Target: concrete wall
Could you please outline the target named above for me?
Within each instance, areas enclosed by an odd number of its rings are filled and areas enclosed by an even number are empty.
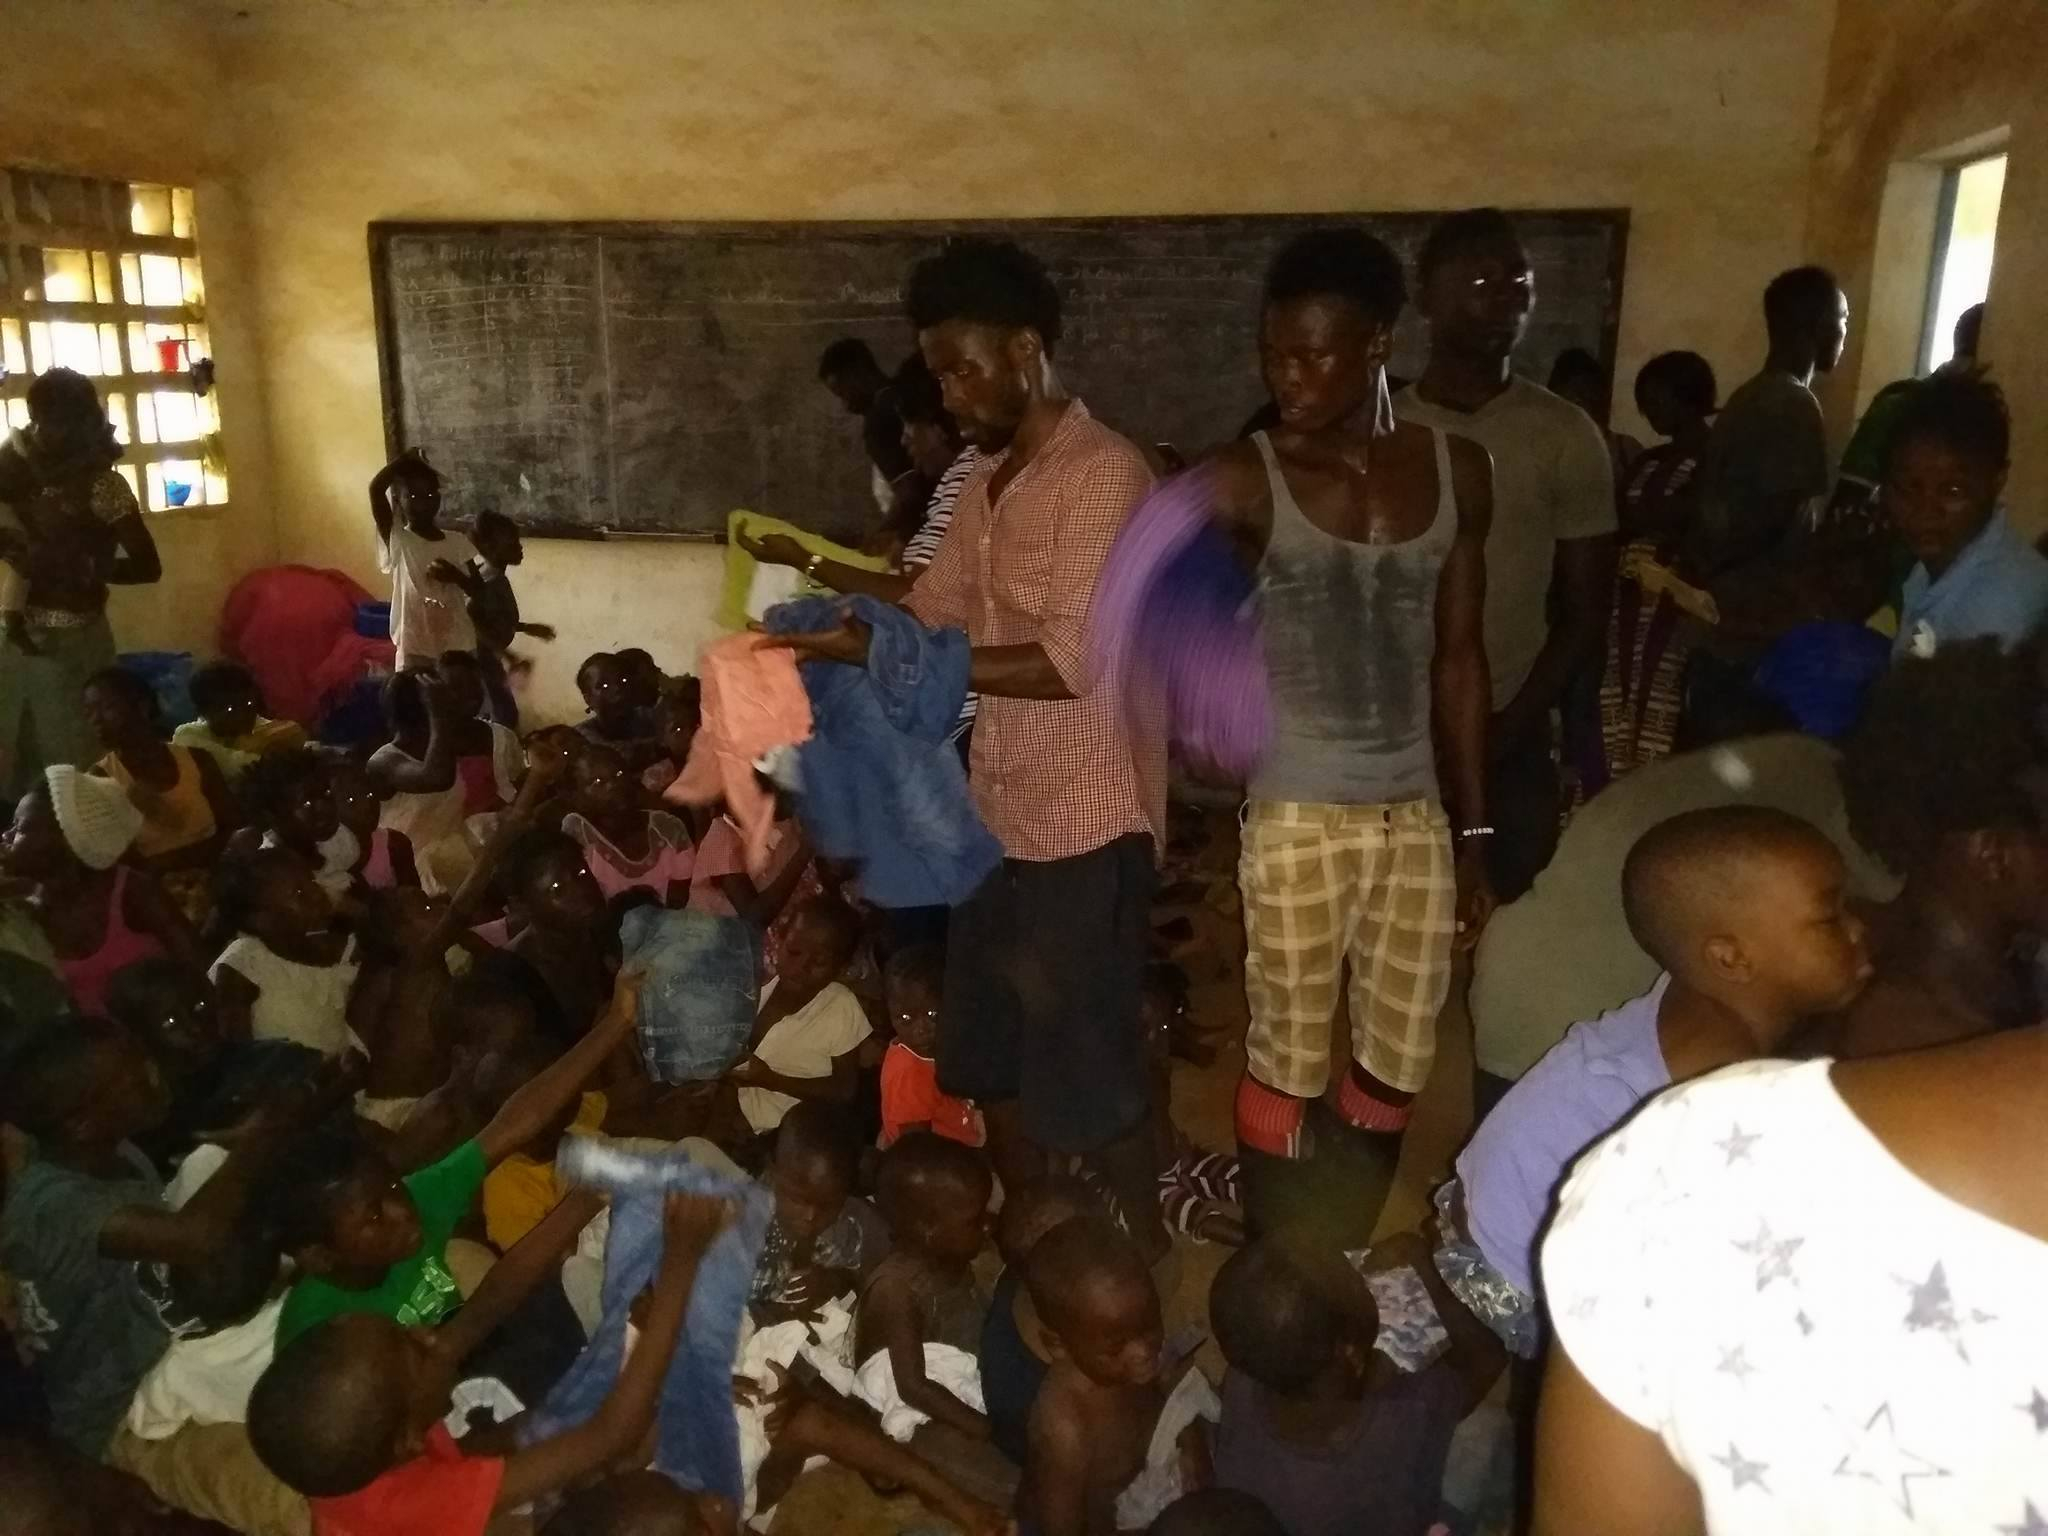
[[[171,0],[11,0],[0,15],[0,163],[93,176],[194,185],[201,256],[206,278],[209,328],[219,370],[223,436],[231,480],[228,507],[166,513],[152,519],[166,574],[155,587],[115,589],[110,611],[123,649],[176,648],[211,654],[215,619],[223,597],[238,575],[276,558],[274,507],[268,491],[265,423],[256,348],[250,333],[250,273],[218,65],[217,33],[206,10]]]
[[[1622,345],[1625,374],[1655,349],[1690,345],[1739,378],[1760,354],[1760,325],[1746,296],[1799,253],[1810,156],[1826,64],[1832,0],[1735,7],[1713,0],[1643,6],[1564,0],[1534,6],[1411,0],[1197,0],[1104,7],[1072,0],[711,3],[247,0],[219,26],[237,164],[261,286],[256,309],[282,554],[374,572],[362,487],[383,453],[364,226],[379,218],[828,218],[1450,207],[1491,200],[1528,205],[1624,205],[1634,212]],[[544,713],[570,710],[573,662],[590,649],[637,640],[682,665],[704,633],[717,558],[703,549],[534,542],[520,583],[524,605],[563,629],[536,683]]]
[[[2048,355],[2033,341],[2048,329],[2048,52],[2048,9],[2035,0],[1841,0],[1815,162],[1808,242],[1814,258],[1835,267],[1849,292],[1857,323],[1842,365],[1823,390],[1832,428],[1844,433],[1854,407],[1914,364],[1942,162],[1962,151],[2005,146],[2010,154],[1989,299],[1984,354],[2007,393],[2015,421],[2014,465],[2008,496],[2016,518],[2037,531],[2048,526]]]

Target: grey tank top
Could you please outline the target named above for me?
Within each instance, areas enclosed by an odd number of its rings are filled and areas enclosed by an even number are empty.
[[[1266,434],[1254,435],[1271,486],[1272,526],[1258,572],[1267,668],[1273,697],[1274,737],[1248,788],[1253,798],[1349,805],[1395,803],[1438,798],[1432,735],[1431,686],[1437,580],[1456,536],[1457,514],[1446,436],[1433,429],[1439,495],[1435,517],[1422,534],[1397,544],[1367,544],[1337,537],[1311,524],[1294,499]]]

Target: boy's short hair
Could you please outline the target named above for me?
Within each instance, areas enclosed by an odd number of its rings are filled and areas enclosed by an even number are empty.
[[[95,1085],[91,1070],[97,1051],[131,1038],[128,1031],[109,1021],[88,1016],[60,1018],[35,1031],[8,1052],[4,1064],[5,1091],[0,1100],[0,1117],[40,1141],[60,1138],[68,1121],[94,1097]]]
[[[693,1536],[705,1528],[695,1497],[651,1467],[618,1473],[570,1495],[541,1530],[540,1536]]]
[[[477,514],[474,526],[475,536],[488,537],[498,534],[515,534],[519,531],[513,519],[494,508],[485,508]]]
[[[323,782],[328,772],[325,760],[310,747],[294,747],[262,754],[245,768],[234,789],[246,817],[258,826],[271,825],[285,816],[307,784]]]
[[[1417,261],[1417,282],[1427,284],[1436,271],[1448,262],[1474,250],[1505,244],[1520,245],[1519,235],[1510,217],[1498,207],[1480,207],[1447,214],[1433,225],[1425,239]]]
[[[124,666],[117,664],[99,669],[86,678],[81,691],[96,689],[116,693],[128,699],[155,724],[160,718],[160,703],[151,682]]]
[[[963,1194],[988,1187],[992,1177],[988,1163],[976,1149],[927,1131],[913,1131],[901,1137],[881,1154],[876,1175],[876,1202],[893,1223],[897,1213],[919,1203],[940,1188]]]
[[[1634,395],[1639,408],[1648,389],[1660,387],[1666,390],[1685,407],[1703,416],[1714,412],[1718,399],[1718,382],[1710,363],[1698,353],[1686,350],[1672,350],[1655,355],[1639,369],[1634,382]]]
[[[1056,1173],[1007,1196],[997,1219],[998,1245],[1005,1254],[1025,1259],[1047,1233],[1075,1218],[1101,1213],[1102,1203],[1084,1180],[1074,1174]]]
[[[252,1446],[265,1467],[294,1491],[311,1498],[336,1497],[360,1491],[391,1467],[395,1448],[407,1429],[407,1375],[392,1367],[392,1351],[405,1343],[398,1323],[374,1314],[345,1314],[318,1323],[282,1346],[259,1378],[249,1399],[247,1426]]]
[[[159,1025],[158,1006],[167,995],[183,995],[197,985],[191,970],[166,956],[148,956],[120,968],[109,980],[105,996],[105,1012],[113,1021],[144,1039],[156,1031]]]
[[[1013,330],[1035,329],[1047,356],[1054,354],[1061,332],[1061,298],[1042,262],[1014,242],[978,236],[960,236],[947,241],[940,252],[917,263],[906,288],[906,308],[912,328],[921,331],[954,321]]]
[[[884,982],[889,987],[922,987],[937,993],[943,990],[946,967],[946,950],[938,944],[914,944],[898,950],[890,956],[884,967]]]
[[[817,1100],[799,1100],[787,1113],[776,1130],[775,1156],[801,1160],[807,1164],[825,1169],[836,1181],[851,1192],[859,1181],[860,1135],[852,1115],[846,1108]]]
[[[1758,865],[1799,846],[1835,852],[1833,845],[1814,826],[1789,813],[1769,806],[1746,804],[1700,808],[1656,824],[1636,842],[1625,860],[1622,879],[1623,908],[1628,927],[1639,946],[1666,971],[1682,970],[1705,925],[1723,921],[1746,906],[1752,876]]]
[[[1160,1513],[1149,1529],[1148,1536],[1286,1536],[1285,1528],[1262,1501],[1250,1493],[1236,1489],[1209,1487],[1184,1495]]]
[[[517,896],[534,879],[544,861],[570,852],[580,861],[582,848],[557,826],[542,825],[530,828],[518,836],[504,855],[499,876],[502,888],[508,895]]]
[[[253,1208],[268,1228],[281,1251],[289,1255],[328,1241],[336,1197],[346,1183],[364,1168],[374,1149],[354,1125],[333,1120],[301,1139],[271,1168],[261,1185]]]
[[[1217,1272],[1210,1291],[1210,1317],[1217,1344],[1229,1366],[1283,1396],[1304,1393],[1330,1366],[1353,1329],[1333,1296],[1330,1281],[1317,1275],[1317,1259],[1288,1240],[1268,1234],[1232,1255]]]
[[[590,654],[580,663],[575,676],[576,684],[580,692],[586,685],[586,679],[593,670],[602,665],[617,664],[620,660],[618,655],[609,651],[598,651]]]
[[[791,921],[814,925],[823,925],[825,932],[850,960],[864,932],[861,917],[842,897],[827,893],[809,898],[795,908]]]
[[[221,660],[206,664],[194,670],[188,683],[191,702],[202,716],[246,696],[256,700],[259,709],[263,708],[263,695],[253,674],[246,667],[231,661]]]
[[[1356,226],[1331,226],[1306,230],[1287,241],[1273,258],[1264,279],[1263,304],[1283,304],[1311,298],[1334,297],[1348,301],[1369,319],[1390,326],[1399,316],[1407,300],[1406,284],[1399,260],[1383,242]]]
[[[1932,440],[1993,470],[2004,470],[2010,459],[2010,415],[2001,389],[1980,369],[1958,369],[1938,372],[1910,386],[1895,419],[1887,450],[1888,464],[1908,441]]]
[[[1133,1241],[1106,1214],[1090,1213],[1062,1222],[1044,1234],[1031,1248],[1024,1264],[1024,1284],[1040,1317],[1057,1331],[1073,1325],[1081,1299],[1091,1287],[1106,1281],[1113,1285],[1156,1290],[1152,1274]]]
[[[879,365],[869,344],[862,338],[847,336],[836,339],[825,347],[821,353],[818,368],[818,377],[822,381],[847,372],[866,370],[880,371]]]
[[[1762,300],[1768,331],[1774,335],[1812,323],[1831,313],[1842,286],[1830,269],[1816,265],[1805,265],[1782,272],[1767,285]]]

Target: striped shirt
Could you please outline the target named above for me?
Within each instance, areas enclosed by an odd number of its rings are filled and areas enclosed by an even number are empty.
[[[1010,451],[984,457],[958,492],[950,528],[905,604],[925,625],[963,627],[976,647],[1038,643],[1075,697],[1059,701],[986,696],[973,740],[971,783],[979,810],[1011,858],[1043,862],[1077,856],[1131,833],[1163,834],[1165,803],[1165,734],[1153,720],[1128,721],[1121,700],[1094,687],[1087,659],[1087,616],[1100,570],[1123,523],[1151,486],[1151,473],[1135,445],[1095,421],[1080,400],[1073,400],[1047,442],[991,505],[987,487]]]
[[[901,566],[905,573],[918,571],[930,565],[951,522],[960,490],[982,457],[977,449],[966,447],[954,459],[935,486],[927,504],[925,520],[917,532],[907,541],[902,553]],[[980,696],[969,690],[948,740],[957,740],[976,718]]]

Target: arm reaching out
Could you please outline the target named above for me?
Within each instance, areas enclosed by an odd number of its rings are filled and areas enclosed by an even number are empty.
[[[638,995],[645,975],[634,970],[620,973],[609,1006],[578,1043],[537,1076],[513,1093],[478,1136],[487,1166],[494,1166],[542,1132],[595,1074],[635,1027]]]

